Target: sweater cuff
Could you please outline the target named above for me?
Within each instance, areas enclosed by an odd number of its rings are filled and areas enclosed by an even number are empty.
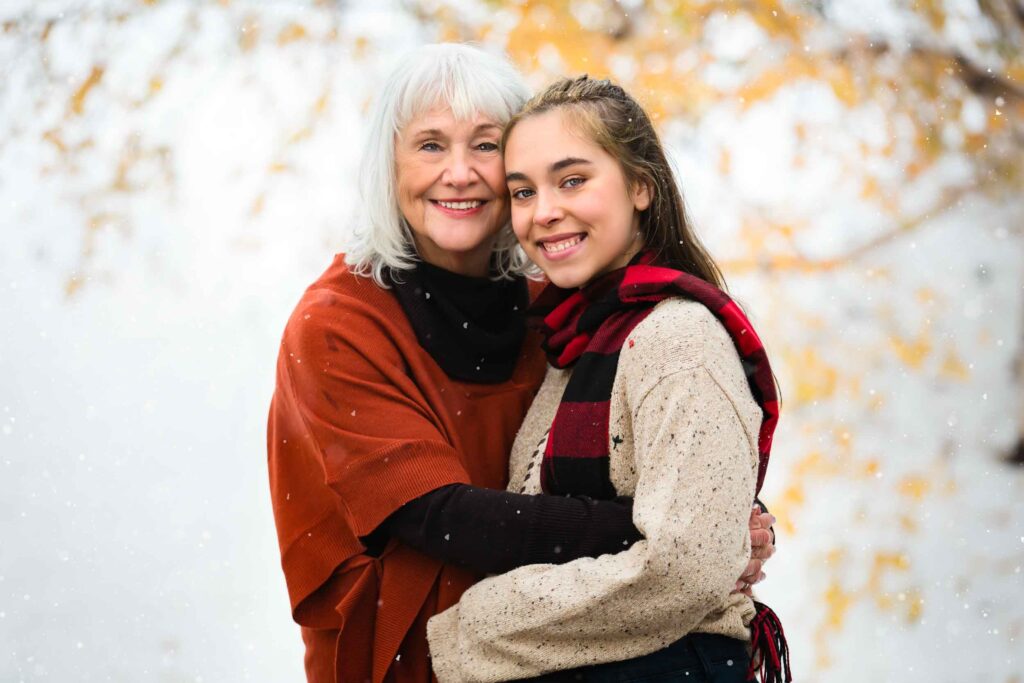
[[[431,667],[439,683],[459,683],[461,674],[459,663],[458,630],[458,604],[430,618],[427,624],[427,637],[430,651]]]
[[[450,445],[439,442],[416,440],[396,441],[388,447],[362,458],[346,469],[345,476],[327,482],[339,495],[349,514],[350,524],[358,537],[368,536],[389,516],[408,502],[440,487],[455,483],[469,483],[469,479],[458,454]],[[330,445],[326,450],[329,458]]]
[[[529,526],[527,534],[525,564],[560,564],[584,557],[595,557],[625,551],[643,537],[632,523],[632,501],[628,499],[616,500],[594,500],[583,496],[573,497],[555,497],[542,495],[536,497],[534,519],[542,523],[534,523]]]
[[[573,499],[554,498],[546,495],[536,496],[527,530],[523,565],[536,564],[559,564],[582,556],[576,553],[571,554],[563,552],[571,541],[579,542],[579,534],[587,531],[587,520],[581,505],[570,504]],[[575,540],[570,531],[575,532]],[[543,524],[537,523],[543,519]]]

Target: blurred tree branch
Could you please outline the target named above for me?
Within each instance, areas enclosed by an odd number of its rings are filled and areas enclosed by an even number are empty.
[[[1015,83],[1007,77],[996,73],[990,69],[978,64],[963,53],[951,47],[943,47],[935,45],[918,44],[911,45],[906,51],[911,57],[931,62],[936,61],[955,65],[953,72],[973,93],[992,98],[1001,96],[1015,103],[1024,103],[1024,85]],[[893,47],[888,41],[862,38],[851,47],[841,49],[836,56],[841,59],[847,59],[853,51],[879,56],[894,52]]]
[[[723,269],[730,272],[741,272],[755,270],[766,272],[796,271],[805,272],[825,272],[852,265],[871,253],[901,238],[920,230],[938,215],[961,203],[963,199],[977,193],[978,187],[972,184],[947,189],[939,202],[926,213],[898,221],[895,225],[876,236],[836,256],[825,258],[810,258],[801,253],[795,245],[791,245],[792,253],[787,255],[773,255],[765,259],[726,259],[722,261]]]
[[[1019,0],[978,0],[978,7],[1000,34],[1001,42],[1008,50],[1019,52],[1024,44],[1024,4]]]

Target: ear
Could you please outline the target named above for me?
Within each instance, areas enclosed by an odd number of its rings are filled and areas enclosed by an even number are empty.
[[[635,210],[640,211],[644,211],[650,206],[652,197],[651,189],[648,183],[644,181],[639,181],[633,184],[632,193],[632,197]]]

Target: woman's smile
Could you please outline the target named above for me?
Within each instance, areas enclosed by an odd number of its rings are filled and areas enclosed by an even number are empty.
[[[479,199],[431,199],[430,202],[433,206],[446,215],[457,218],[474,216],[480,213],[487,201]]]
[[[545,238],[537,241],[539,252],[548,260],[556,261],[566,259],[579,251],[583,248],[583,243],[587,238],[586,233],[574,233],[572,234],[560,234]]]

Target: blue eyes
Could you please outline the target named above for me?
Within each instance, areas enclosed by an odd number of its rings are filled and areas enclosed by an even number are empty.
[[[498,150],[498,146],[497,143],[491,142],[485,142],[474,146],[473,149],[483,152],[493,152]],[[422,143],[419,148],[422,151],[435,152],[442,151],[442,147],[438,142],[429,141],[428,142]]]
[[[566,189],[574,189],[579,187],[585,183],[585,178],[578,176],[573,176],[564,180],[559,187]],[[529,198],[536,194],[534,190],[529,188],[519,188],[510,193],[511,197],[518,200],[524,200]]]

